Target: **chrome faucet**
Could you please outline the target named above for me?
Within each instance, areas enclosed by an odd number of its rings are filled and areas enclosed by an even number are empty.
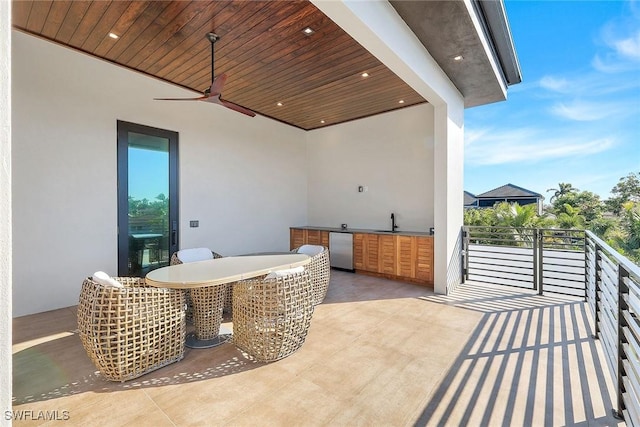
[[[391,214],[392,225],[391,232],[395,232],[395,231],[398,227],[398,226],[395,222],[395,215],[396,214],[392,213]]]

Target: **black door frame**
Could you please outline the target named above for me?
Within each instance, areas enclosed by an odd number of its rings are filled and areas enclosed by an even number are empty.
[[[117,120],[117,174],[118,254],[118,275],[123,276],[129,275],[128,268],[128,253],[129,249],[128,238],[128,149],[129,145],[128,133],[133,132],[168,139],[169,143],[169,225],[170,229],[169,254],[176,252],[179,246],[179,206],[178,181],[179,177],[178,162],[178,132],[166,130],[125,121]]]

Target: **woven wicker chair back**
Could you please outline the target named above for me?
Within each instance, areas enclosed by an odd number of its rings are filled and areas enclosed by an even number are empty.
[[[127,381],[184,358],[184,346],[186,329],[184,311],[185,299],[182,291],[146,286],[143,278],[118,277],[114,278],[125,286],[121,288],[101,285],[88,278],[83,282],[77,311],[79,336],[87,354],[103,377],[112,381]]]
[[[300,348],[303,344],[307,335],[314,309],[310,272],[306,270],[299,273],[271,279],[253,279],[236,282],[233,291],[233,340],[237,347],[259,361],[272,362],[288,356]]]
[[[310,262],[306,268],[310,270],[312,287],[314,296],[314,305],[317,305],[323,302],[327,293],[330,281],[330,269],[329,250],[325,247],[323,251],[316,255],[312,256]],[[297,252],[299,248],[295,248],[292,252]]]

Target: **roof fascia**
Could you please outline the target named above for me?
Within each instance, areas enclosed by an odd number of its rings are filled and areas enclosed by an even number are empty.
[[[503,0],[472,0],[476,10],[484,23],[485,33],[492,42],[491,45],[493,53],[501,65],[500,71],[508,86],[522,82],[521,70],[514,44]]]
[[[497,50],[499,45],[494,42],[494,38],[504,37],[504,32],[499,31],[501,19],[508,28],[506,21],[506,14],[500,15],[497,11],[501,9],[492,8],[490,4],[494,4],[499,3],[502,7],[502,0],[486,1],[482,3],[487,3],[487,9],[491,11],[491,20],[487,19],[479,0],[462,0],[465,6],[477,33],[486,56],[503,93],[503,99],[507,99],[507,77],[500,61]],[[500,44],[500,46],[505,45],[504,40]],[[515,57],[515,51],[513,48],[513,54]],[[512,48],[514,46],[510,39]],[[504,7],[501,11],[504,12]],[[510,38],[510,33],[507,33]]]

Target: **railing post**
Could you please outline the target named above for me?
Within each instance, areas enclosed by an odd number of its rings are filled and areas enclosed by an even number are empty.
[[[533,254],[533,289],[537,291],[539,290],[538,267],[537,261],[538,261],[537,253],[538,251],[538,239],[539,229],[535,228],[533,231],[533,244],[532,248]]]
[[[463,224],[462,229],[462,234],[460,237],[461,242],[460,255],[461,259],[460,266],[460,274],[462,277],[462,283],[465,283],[467,280],[467,266],[466,268],[467,251],[466,242],[467,228]]]
[[[594,319],[594,333],[593,338],[598,339],[600,331],[599,325],[600,317],[600,294],[601,286],[600,288],[601,264],[601,253],[598,244],[594,240],[594,260],[595,264],[594,269],[594,304],[595,308]],[[586,275],[585,278],[586,281]]]
[[[536,260],[536,274],[533,276],[536,277],[536,284],[539,295],[543,295],[543,288],[544,284],[543,275],[543,269],[544,231],[540,229],[535,229],[535,240],[537,243],[537,250],[534,250],[534,257]]]
[[[468,280],[469,270],[469,258],[468,253],[469,255],[470,235],[470,229],[464,225],[463,230],[463,249],[462,247],[463,253],[463,283]]]
[[[624,344],[628,342],[625,340],[624,329],[627,325],[625,318],[625,312],[628,311],[628,307],[625,296],[628,296],[629,292],[628,286],[624,283],[624,278],[629,276],[622,265],[618,263],[618,324],[617,355],[618,368],[617,371],[617,409],[614,409],[613,414],[616,418],[623,419],[624,417],[623,412],[625,408],[624,399],[624,393],[625,391],[623,379],[625,375],[624,365],[623,360],[625,359]]]
[[[586,230],[582,230],[582,251],[584,255],[585,260],[584,267],[584,273],[583,273],[585,278],[584,289],[584,302],[588,302],[588,293],[587,288],[588,290],[587,281],[587,235]]]

